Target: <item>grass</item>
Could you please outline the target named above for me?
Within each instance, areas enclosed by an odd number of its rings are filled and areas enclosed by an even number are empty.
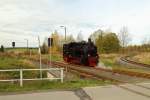
[[[146,52],[142,53],[139,53],[139,54],[132,57],[131,59],[132,59],[139,62],[147,64],[150,64],[150,52]]]
[[[116,60],[116,59],[120,57],[120,55],[116,54],[103,54],[101,55],[100,56],[100,62],[104,63],[106,67],[111,67],[112,68],[117,65]]]
[[[30,91],[45,90],[49,90],[72,89],[77,89],[82,87],[93,86],[97,86],[109,84],[113,83],[110,81],[99,80],[89,79],[81,79],[80,76],[76,75],[75,75],[71,73],[73,76],[72,78],[66,80],[66,78],[63,84],[59,81],[24,81],[24,86],[22,87],[19,86],[19,82],[0,82],[0,92],[2,93],[9,92],[13,92]],[[0,54],[0,69],[12,69],[29,68],[36,68],[36,67],[32,61],[28,60],[26,56],[24,57],[21,56],[21,57],[13,55],[5,54]],[[12,73],[6,73],[0,74],[0,79],[18,78],[19,78],[19,73],[14,72]],[[38,77],[39,75],[38,73],[33,71],[34,72],[26,73],[24,71],[24,76],[25,78],[32,77]],[[58,55],[60,54],[54,55],[54,54],[51,56],[53,61],[62,61],[62,56]],[[49,59],[49,55],[42,55],[42,58],[47,59]],[[35,54],[33,57],[37,58],[37,56]],[[71,76],[70,74],[69,76]]]
[[[122,55],[116,54],[104,54],[100,56],[100,60],[103,64],[104,62],[104,66],[105,64],[106,68],[109,67],[113,69],[114,70],[119,69],[117,70],[128,71],[137,72],[144,73],[148,73],[150,72],[143,69],[140,69],[135,67],[127,66],[119,64],[117,61],[121,56]]]
[[[24,86],[22,87],[19,86],[19,84],[9,83],[0,83],[0,93],[9,92],[13,92],[28,91],[46,90],[57,90],[72,89],[77,89],[83,87],[99,86],[111,84],[113,82],[109,81],[96,80],[90,79],[73,79],[75,80],[66,81],[63,83],[56,81],[30,81],[24,82]]]
[[[27,48],[6,48],[4,49],[8,52],[26,52],[27,50]],[[38,52],[38,48],[29,48],[31,51]]]
[[[15,53],[6,53],[2,54],[1,52],[0,57],[0,69],[23,69],[21,68],[26,69],[31,69],[38,68],[37,65],[27,58],[29,58],[29,55],[25,55],[25,57],[21,55],[21,56],[17,54],[16,55],[16,51]],[[19,72],[0,72],[0,78],[3,79],[12,79],[12,78],[14,79],[19,78]],[[33,78],[33,77],[35,78],[40,76],[39,73],[39,71],[26,71],[23,73],[23,77],[26,78]],[[59,54],[55,55],[54,54],[52,55],[51,56],[52,61],[62,61],[62,57]],[[42,55],[42,59],[50,59],[49,55]],[[38,59],[39,59],[39,55],[34,55],[31,57]],[[44,73],[44,76],[46,76],[46,73]],[[18,50],[17,51],[18,53]]]
[[[21,59],[16,57],[11,58],[13,57],[9,57],[3,56],[4,57],[0,57],[0,69],[14,69],[27,68],[35,68],[35,67],[32,63],[31,61],[25,59]]]
[[[8,69],[34,69],[38,67],[36,66],[29,60],[20,58],[21,57],[14,56],[14,57],[6,55],[6,54],[2,55],[0,57],[0,69],[5,69],[3,70]],[[0,72],[0,78],[3,79],[16,79],[20,77],[19,74],[20,76],[19,72]],[[39,76],[39,72],[37,71],[27,71],[23,73],[23,77],[26,78],[40,77]]]
[[[46,55],[42,55],[42,58],[47,59],[53,61],[63,61],[63,58],[61,54],[50,54],[52,55],[47,54]]]

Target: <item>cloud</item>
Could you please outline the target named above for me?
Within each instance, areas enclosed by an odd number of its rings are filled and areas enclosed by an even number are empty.
[[[84,0],[32,0],[1,0],[0,5],[1,6],[0,11],[0,37],[3,39],[0,41],[5,41],[6,36],[12,39],[20,39],[21,42],[24,38],[29,38],[30,40],[34,42],[38,40],[34,39],[36,40],[32,39],[38,36],[36,35],[40,35],[43,42],[44,37],[48,37],[52,31],[53,32],[56,28],[63,36],[64,32],[59,26],[64,24],[67,28],[67,34],[72,34],[75,38],[81,30],[85,40],[86,39],[87,39],[90,34],[96,30],[100,28],[103,29],[111,28],[111,30],[115,32],[119,32],[120,28],[125,25],[129,28],[129,31],[132,35],[134,44],[138,44],[141,40],[141,37],[144,37],[150,33],[150,26],[150,21],[148,20],[150,16],[149,12],[150,12],[149,2],[147,1],[140,1],[132,0],[134,1],[126,0],[127,1],[122,0],[118,1],[119,0],[105,0],[107,1],[99,0],[94,0],[90,1]]]

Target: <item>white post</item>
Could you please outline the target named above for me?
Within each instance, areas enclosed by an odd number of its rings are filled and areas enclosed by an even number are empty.
[[[23,71],[24,70],[20,69],[20,85],[22,88],[23,84]]]
[[[61,76],[60,74],[61,82],[62,84],[63,82],[63,69],[61,67],[60,72]]]
[[[40,59],[40,78],[42,78],[42,69],[41,71],[42,67],[41,56],[41,55],[40,42],[40,37],[38,36],[39,45],[39,49]]]
[[[63,28],[64,28],[65,34],[65,40],[64,44],[68,43],[67,42],[66,40],[67,36],[66,38],[67,34],[67,27],[65,26],[59,26]],[[67,66],[66,65],[66,75],[68,70]]]

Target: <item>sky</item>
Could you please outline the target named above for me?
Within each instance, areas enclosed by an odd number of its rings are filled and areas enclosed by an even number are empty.
[[[38,36],[40,36],[41,44],[45,37],[49,37],[56,29],[61,35],[64,35],[64,30],[59,26],[66,26],[67,30],[67,35],[72,34],[76,38],[78,33],[81,32],[85,40],[95,31],[99,29],[106,30],[110,30],[110,31],[118,33],[123,26],[128,27],[129,32],[132,39],[131,44],[139,44],[149,38],[150,38],[150,0],[0,0],[0,44],[8,47],[11,46],[11,41],[15,41],[17,46],[26,46],[26,39],[30,40],[29,41],[29,46],[38,46]]]

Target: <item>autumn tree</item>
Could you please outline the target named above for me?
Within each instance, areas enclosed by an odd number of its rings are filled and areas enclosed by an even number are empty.
[[[98,38],[96,38],[95,43],[96,47],[97,45],[98,50],[100,53],[104,52],[103,44],[104,45],[103,43],[104,33],[102,33],[98,35]]]
[[[105,53],[111,53],[118,52],[120,47],[119,39],[118,38],[116,34],[114,33],[107,33],[103,38],[103,49]]]
[[[55,30],[53,34],[52,32],[51,38],[53,38],[53,45],[51,49],[53,51],[59,51],[59,48],[61,44],[60,36],[56,30]]]
[[[94,33],[90,35],[91,40],[94,42],[98,49],[98,52],[101,53],[109,53],[118,52],[120,47],[120,43],[117,35],[115,35],[117,34],[109,31],[104,31],[100,29],[94,32]]]

